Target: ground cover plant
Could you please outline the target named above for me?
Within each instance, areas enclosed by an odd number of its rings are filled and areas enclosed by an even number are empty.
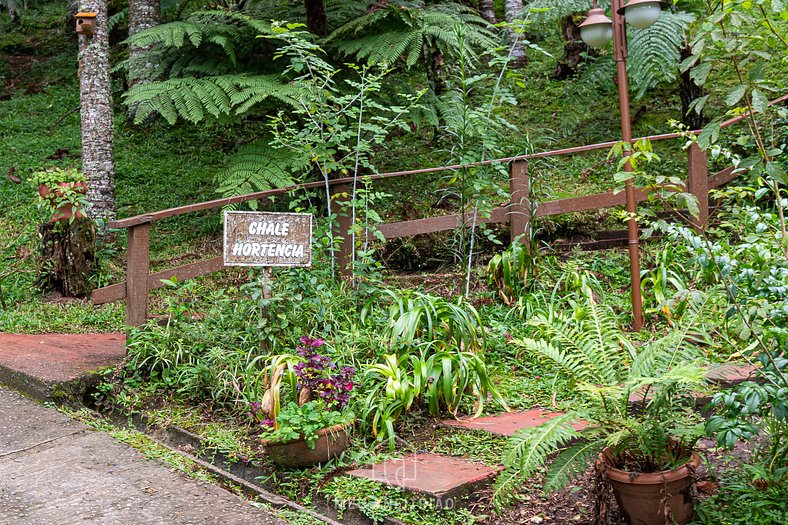
[[[389,516],[411,523],[591,523],[598,491],[580,481],[585,467],[557,458],[545,473],[546,451],[523,461],[524,433],[512,438],[440,427],[439,421],[537,407],[568,412],[555,425],[604,412],[594,401],[615,398],[621,420],[642,426],[681,419],[689,446],[704,432],[720,442],[715,459],[750,442],[758,445],[744,463],[712,472],[721,490],[698,505],[698,523],[779,523],[786,476],[786,330],[788,295],[785,220],[785,105],[766,105],[785,91],[785,12],[778,1],[676,2],[662,23],[675,30],[668,36],[632,31],[633,123],[636,136],[671,131],[669,119],[707,125],[699,136],[637,145],[638,183],[674,183],[686,173],[685,140],[708,151],[710,172],[736,165],[741,177],[716,194],[720,206],[703,232],[656,215],[668,208],[688,216],[693,202],[654,199],[643,205],[642,283],[648,330],[629,334],[628,261],[624,250],[553,252],[552,242],[622,225],[616,210],[531,219],[530,229],[513,244],[506,229],[478,221],[509,200],[507,165],[466,166],[498,157],[607,141],[618,136],[611,52],[584,50],[572,76],[553,78],[568,44],[557,23],[569,28],[588,7],[577,2],[529,2],[519,24],[530,44],[526,63],[513,63],[506,31],[489,25],[465,4],[326,2],[325,39],[314,33],[314,17],[299,5],[252,1],[165,5],[164,23],[131,37],[131,46],[147,47],[159,66],[152,81],[126,88],[126,31],[122,5],[113,5],[115,112],[118,216],[125,216],[301,181],[353,177],[352,190],[340,198],[328,191],[295,192],[253,204],[269,210],[311,212],[315,217],[314,265],[310,269],[237,270],[168,285],[152,294],[153,321],[129,333],[127,361],[108,373],[94,400],[101,410],[144,413],[155,425],[178,425],[204,437],[206,453],[261,466],[266,486],[309,505],[322,498],[341,508],[357,508],[376,523]],[[0,330],[10,332],[124,331],[122,302],[95,308],[88,300],[57,302],[35,288],[36,226],[49,219],[35,204],[35,189],[26,179],[47,167],[79,169],[79,91],[74,79],[76,45],[58,4],[40,2],[0,15],[0,122],[5,150],[0,162]],[[343,474],[351,468],[425,449],[491,465],[508,467],[500,481],[515,508],[503,512],[491,491],[465,501],[466,509],[440,508],[422,498]],[[628,391],[648,384],[660,392],[703,383],[699,367],[744,359],[760,366],[756,382],[714,395],[708,423],[679,403],[658,409],[646,422],[628,413]],[[614,188],[622,144],[611,151],[530,160],[532,204]],[[153,271],[221,253],[221,215],[215,211],[171,217],[152,228],[151,255]],[[340,456],[314,469],[280,469],[266,461],[264,442],[306,437],[333,423],[350,424],[351,444]],[[601,442],[614,446],[648,436],[635,447],[657,463],[666,439],[665,433],[626,433],[614,424],[582,433],[593,439],[566,450],[587,461]],[[382,242],[377,224],[451,213],[463,218],[457,231]],[[103,241],[95,286],[124,280],[125,231]],[[336,236],[348,236],[353,247],[350,280],[337,279]],[[371,182],[374,173],[457,163],[458,169]],[[683,363],[647,359],[673,341]],[[752,110],[740,127],[720,129],[720,120]],[[556,496],[540,493],[541,482],[570,485]],[[338,233],[334,222],[342,213],[351,217],[351,230]],[[587,351],[602,368],[584,372],[580,364]],[[562,442],[576,434],[563,425]],[[430,268],[432,272],[406,275],[413,268]]]

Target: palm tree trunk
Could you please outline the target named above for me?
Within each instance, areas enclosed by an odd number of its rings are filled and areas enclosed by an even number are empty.
[[[521,65],[525,63],[526,59],[525,46],[523,42],[523,35],[516,32],[515,27],[512,27],[507,30],[509,37],[509,43],[511,51],[511,56],[515,65]],[[523,0],[505,0],[504,7],[505,20],[509,23],[513,23],[516,19],[520,18],[523,10]]]
[[[129,0],[128,14],[129,28],[129,36],[133,36],[139,32],[159,24],[161,20],[160,0]],[[154,65],[144,58],[144,54],[150,50],[150,46],[138,46],[130,45],[129,50],[129,66],[128,85],[132,86],[145,83],[151,80]]]
[[[492,24],[496,24],[497,22],[496,16],[494,10],[494,0],[479,0],[479,12],[482,17],[487,21]]]
[[[79,35],[79,67],[82,139],[82,169],[88,181],[87,199],[89,202],[88,215],[93,218],[113,218],[115,210],[115,169],[113,143],[113,116],[111,86],[110,82],[109,37],[107,26],[107,17],[108,0],[80,0],[79,7],[80,11],[97,13],[94,34],[90,36]]]
[[[324,0],[304,0],[305,10],[306,8],[307,27],[310,32],[319,36],[324,37],[327,35],[327,23]]]

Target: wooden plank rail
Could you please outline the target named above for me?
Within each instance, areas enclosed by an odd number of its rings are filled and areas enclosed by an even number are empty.
[[[147,321],[149,292],[165,285],[160,280],[176,277],[181,281],[215,272],[225,268],[222,257],[216,257],[149,274],[150,224],[156,221],[192,212],[203,211],[284,194],[296,190],[323,188],[328,184],[334,194],[340,193],[355,181],[352,176],[339,179],[307,183],[182,206],[112,221],[108,225],[109,229],[128,228],[127,281],[94,290],[91,297],[95,305],[125,299],[127,300],[127,326],[138,326]],[[604,208],[625,204],[624,194],[605,193],[543,202],[534,208],[530,200],[529,160],[567,155],[609,149],[620,141],[609,142],[565,148],[467,164],[460,164],[370,175],[365,179],[376,180],[493,165],[510,164],[509,194],[511,200],[509,204],[493,209],[488,217],[477,216],[477,222],[494,223],[510,222],[512,239],[526,231],[532,218]],[[708,189],[723,185],[737,177],[732,167],[708,177],[706,155],[695,145],[691,145],[688,152],[688,175],[686,188],[698,198],[701,216],[695,227],[702,230],[708,216]],[[455,214],[402,222],[382,224],[378,228],[387,239],[454,229],[463,224],[471,222],[473,214]],[[634,140],[659,141],[680,138],[685,134],[669,133],[639,138]],[[750,117],[748,112],[720,123],[722,129]],[[349,257],[348,243],[343,243],[339,251],[343,261]],[[769,102],[770,106],[788,101],[788,94]],[[648,197],[644,191],[638,189],[637,200],[642,201]],[[338,227],[338,232],[350,227],[347,220]],[[687,133],[697,135],[702,131],[695,130]]]

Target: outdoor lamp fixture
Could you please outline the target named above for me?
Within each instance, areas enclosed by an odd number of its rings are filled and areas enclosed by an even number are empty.
[[[597,0],[594,0],[593,7],[588,13],[586,20],[579,26],[582,40],[591,47],[603,47],[613,38],[612,20],[604,14],[604,10],[598,7]]]
[[[638,29],[644,29],[649,27],[655,23],[660,17],[663,2],[656,0],[630,0],[626,5],[618,10],[618,14],[622,14],[626,17],[626,22]]]
[[[623,5],[623,0],[611,0],[611,18],[606,17],[603,9],[599,8],[597,0],[593,0],[593,8],[588,13],[586,20],[579,26],[582,40],[591,47],[603,47],[612,39],[617,72],[622,142],[632,144],[632,139],[628,83],[626,67],[627,51],[625,22],[629,22],[633,27],[644,29],[651,26],[659,19],[662,2],[658,0],[630,0]],[[637,332],[643,327],[642,300],[640,277],[639,242],[639,230],[636,217],[637,209],[637,199],[633,181],[631,177],[625,184],[626,209],[629,216],[627,223],[627,235],[630,266],[632,313],[633,319],[632,326]],[[632,167],[628,159],[629,151],[624,151],[627,160],[622,168],[627,172],[633,172]]]
[[[592,9],[588,12],[586,20],[579,26],[581,33],[581,38],[589,47],[604,47],[613,37],[613,21],[605,15],[604,10],[598,7],[597,0],[594,0]],[[625,5],[615,10],[617,14],[624,15],[627,23],[636,28],[643,29],[650,27],[659,19],[663,3],[659,0],[630,0]]]

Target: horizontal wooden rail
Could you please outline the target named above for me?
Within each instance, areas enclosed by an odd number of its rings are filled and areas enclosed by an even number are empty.
[[[624,192],[615,193],[610,191],[604,193],[542,202],[537,204],[534,214],[535,217],[544,217],[590,210],[607,208],[626,204]],[[377,228],[387,240],[416,235],[455,229],[463,224],[461,213],[393,223],[380,224]],[[736,177],[733,166],[719,172],[708,179],[709,188],[716,188],[725,185]],[[477,216],[477,222],[490,223],[503,223],[509,221],[507,206],[502,206],[491,211],[489,217]],[[648,192],[638,189],[636,193],[637,202],[642,202],[648,198]],[[466,214],[464,223],[469,224],[472,218],[472,214]]]
[[[575,212],[611,207],[625,204],[624,193],[607,192],[583,197],[561,199],[539,203],[534,214],[537,218]],[[387,240],[456,229],[462,225],[461,213],[392,223],[379,224],[378,229]],[[166,286],[162,281],[176,278],[179,282],[225,269],[222,255],[150,274],[148,278],[148,291]],[[91,298],[95,305],[126,299],[126,282],[121,282],[94,291]],[[510,221],[508,205],[493,209],[488,217],[477,216],[477,222],[488,223],[504,223]],[[733,166],[719,172],[708,179],[709,188],[716,188],[725,185],[736,177]],[[637,194],[638,203],[647,199],[647,192],[638,189]],[[471,223],[473,215],[469,213],[465,215],[465,224]]]
[[[208,259],[164,270],[150,274],[147,281],[147,288],[149,291],[166,286],[161,280],[172,280],[174,277],[179,282],[215,272],[225,268],[222,255]],[[90,298],[94,304],[102,304],[121,300],[127,298],[127,289],[126,282],[122,282],[94,290]]]
[[[108,228],[125,228],[183,214],[226,206],[278,195],[301,189],[311,189],[329,186],[353,183],[355,179],[352,176],[328,181],[321,181],[300,184],[238,196],[224,198],[172,208],[113,221],[108,224]],[[618,143],[617,140],[589,145],[572,147],[549,151],[515,156],[467,164],[459,164],[369,175],[369,180],[377,180],[389,178],[456,170],[466,168],[508,163],[533,159],[554,157],[604,149],[608,149]],[[683,135],[679,133],[669,133],[642,137],[634,140],[643,140],[658,141],[678,138]],[[749,116],[749,112],[727,120],[721,123],[721,128],[727,127],[743,120]],[[788,94],[769,102],[769,105],[778,104],[788,100]],[[687,133],[699,135],[702,130],[694,130]]]

